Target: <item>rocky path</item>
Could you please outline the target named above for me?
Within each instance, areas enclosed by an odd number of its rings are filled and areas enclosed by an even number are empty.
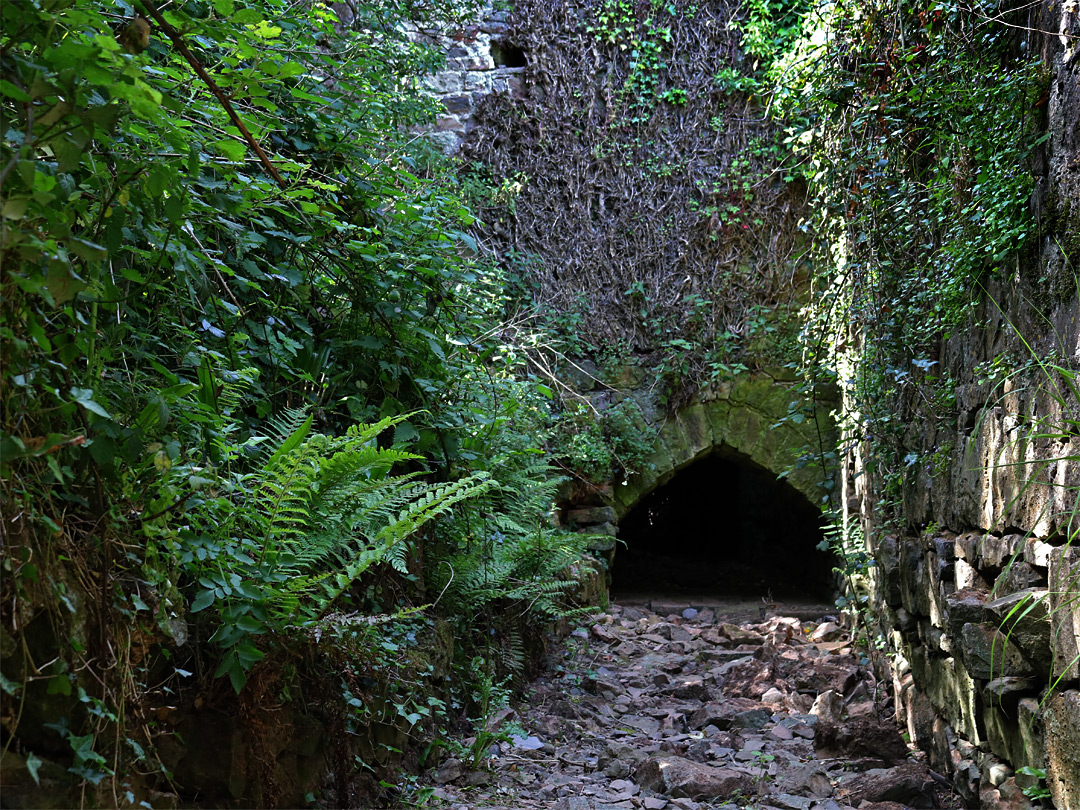
[[[737,809],[824,810],[959,807],[943,777],[930,771],[906,745],[883,699],[890,689],[880,689],[834,621],[804,622],[794,617],[748,618],[746,610],[688,609],[663,615],[644,608],[615,606],[574,631],[554,654],[548,672],[530,686],[526,703],[496,719],[517,734],[494,747],[488,770],[471,770],[458,760],[447,760],[432,775],[434,805],[455,808],[557,808],[561,810],[658,810]]]

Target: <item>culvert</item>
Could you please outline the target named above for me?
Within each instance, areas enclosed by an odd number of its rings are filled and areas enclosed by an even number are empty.
[[[619,541],[611,569],[611,590],[614,600],[635,600],[646,596],[697,599],[760,599],[830,601],[836,592],[832,554],[819,548],[823,538],[821,511],[791,485],[741,453],[723,447],[677,473],[669,482],[646,495],[619,521]]]

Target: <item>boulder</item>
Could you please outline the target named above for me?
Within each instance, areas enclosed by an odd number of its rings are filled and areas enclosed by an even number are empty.
[[[783,772],[777,786],[781,791],[792,794],[822,798],[830,797],[833,793],[832,783],[825,768],[819,763],[811,762],[804,765],[793,767]]]
[[[810,713],[826,724],[838,724],[842,718],[844,705],[842,695],[834,690],[828,690],[818,695],[811,709]]]
[[[726,674],[723,687],[725,694],[735,697],[759,699],[765,692],[774,687],[777,673],[775,665],[771,662],[751,658],[747,660],[733,664]]]
[[[722,730],[727,730],[733,728],[733,721],[735,717],[755,710],[763,710],[767,707],[754,700],[735,697],[719,702],[711,702],[706,704],[692,714],[687,721],[690,728],[695,730],[700,729],[708,725],[712,725]]]
[[[849,805],[860,806],[863,802],[874,803],[894,802],[908,808],[935,808],[934,792],[934,782],[925,765],[913,761],[887,769],[874,769],[850,778],[842,784],[840,794]]]
[[[842,695],[847,694],[855,685],[858,680],[858,670],[854,663],[848,666],[833,663],[826,660],[816,661],[813,667],[803,667],[792,674],[791,682],[798,691],[816,694],[820,694],[828,690],[832,690]]]
[[[636,781],[643,789],[675,798],[688,798],[696,800],[726,797],[737,791],[748,794],[753,790],[753,779],[749,774],[729,768],[708,766],[677,756],[657,756],[646,760],[636,771]]]
[[[886,720],[871,715],[858,717],[839,723],[818,722],[813,743],[818,752],[827,756],[838,757],[879,759],[888,764],[900,762],[907,758],[909,751],[894,721]]]

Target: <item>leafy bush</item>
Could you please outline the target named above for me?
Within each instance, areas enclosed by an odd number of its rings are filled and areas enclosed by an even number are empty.
[[[409,37],[416,26],[446,24],[471,11],[468,3],[377,0],[332,7],[275,0],[184,2],[160,10],[149,2],[32,0],[0,7],[0,95],[5,137],[0,149],[0,361],[0,491],[5,519],[2,625],[17,640],[36,614],[53,629],[4,662],[4,692],[24,699],[55,646],[48,691],[76,700],[59,727],[79,777],[112,792],[102,803],[122,803],[127,761],[155,773],[153,716],[167,695],[208,686],[193,676],[210,641],[217,673],[246,695],[260,694],[293,665],[282,647],[333,636],[348,640],[349,671],[362,673],[382,664],[404,623],[392,617],[426,603],[409,561],[436,524],[498,486],[486,465],[501,424],[543,404],[502,336],[507,297],[499,270],[462,258],[476,246],[465,231],[474,221],[447,166],[411,129],[430,120],[435,106],[413,87],[442,57]],[[519,562],[504,589],[526,589],[549,568]],[[8,730],[32,749],[46,732],[25,725]],[[335,698],[348,706],[365,684],[358,673]],[[371,612],[384,616],[362,633],[347,628]],[[401,587],[373,598],[372,580]],[[522,604],[525,622],[536,618],[531,601]],[[405,723],[420,710],[403,702]]]

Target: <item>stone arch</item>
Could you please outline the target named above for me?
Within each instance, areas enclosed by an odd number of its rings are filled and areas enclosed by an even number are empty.
[[[830,398],[819,398],[815,417],[798,421],[786,419],[793,407],[800,408],[804,403],[797,381],[780,373],[756,372],[712,387],[657,427],[652,453],[641,471],[615,483],[612,495],[615,521],[621,518],[646,495],[666,483],[677,473],[721,448],[729,448],[743,454],[761,467],[778,475],[787,472],[786,481],[812,504],[822,506],[830,487],[823,479],[823,469],[817,464],[798,465],[807,450],[815,453],[835,449],[835,430],[832,422]]]

